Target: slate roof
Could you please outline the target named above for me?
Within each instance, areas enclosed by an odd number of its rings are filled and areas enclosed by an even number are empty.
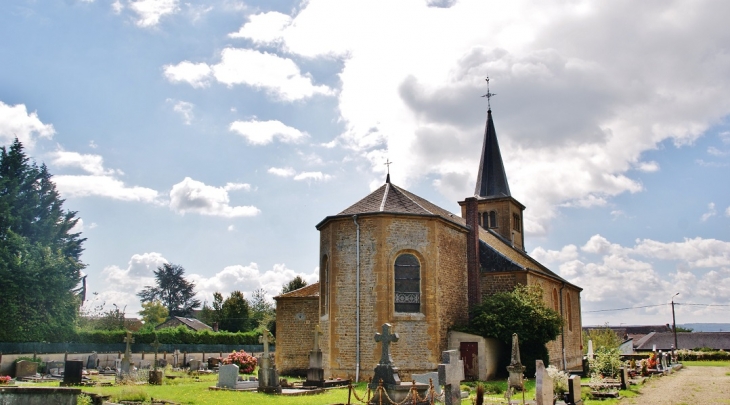
[[[483,145],[478,174],[475,191],[476,196],[488,198],[491,197],[507,197],[511,196],[498,142],[490,108],[485,129]]]
[[[704,347],[708,347],[714,349],[730,350],[730,332],[677,332],[678,347],[681,349],[692,349]],[[674,343],[674,332],[655,332],[649,334],[637,345],[635,349],[641,351],[652,350],[654,345],[656,345],[657,350],[669,351]]]
[[[289,292],[280,295],[273,298],[276,300],[283,298],[304,298],[319,297],[319,283],[317,282]]]
[[[157,326],[156,329],[160,329],[170,327],[173,322],[174,324],[173,318],[174,319],[187,326],[193,330],[197,331],[206,330],[213,330],[211,327],[197,319],[193,318],[189,318],[177,316],[173,316],[163,323]]]

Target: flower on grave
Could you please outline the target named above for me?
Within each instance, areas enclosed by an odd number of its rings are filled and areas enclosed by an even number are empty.
[[[547,375],[548,374],[552,380],[554,384],[553,388],[555,394],[562,394],[568,391],[568,381],[569,377],[567,373],[558,369],[555,366],[551,365],[546,368]]]
[[[223,364],[236,364],[239,368],[239,373],[244,374],[252,374],[257,365],[257,359],[253,356],[247,353],[243,350],[236,352],[235,350],[231,353],[225,358],[222,361]]]
[[[12,378],[9,376],[0,376],[0,385],[9,384]]]

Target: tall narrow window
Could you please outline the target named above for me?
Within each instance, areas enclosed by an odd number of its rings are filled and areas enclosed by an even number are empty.
[[[325,315],[328,313],[329,297],[329,280],[328,257],[325,255],[322,260],[322,263],[320,273],[320,279],[321,315]]]
[[[497,215],[496,211],[490,211],[489,214],[489,227],[492,228],[497,228],[498,224],[497,223]]]
[[[518,232],[521,232],[521,223],[520,216],[517,214],[513,214],[513,229]]]
[[[559,307],[559,301],[558,290],[555,288],[554,287],[552,295],[553,305],[555,311],[560,312]]]
[[[395,289],[395,312],[420,312],[420,264],[417,258],[411,254],[402,254],[396,258],[394,267]]]
[[[489,225],[489,222],[488,213],[485,212],[480,215],[480,219],[481,225],[484,229],[487,229]]]
[[[572,315],[572,304],[571,297],[570,293],[566,292],[567,310],[567,315],[568,321],[569,331],[572,331],[573,322]]]

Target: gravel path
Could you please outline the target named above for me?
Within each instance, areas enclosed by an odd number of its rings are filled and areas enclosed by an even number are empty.
[[[649,405],[679,405],[710,404],[730,404],[730,374],[730,368],[722,367],[693,366],[685,368],[668,376],[653,379],[640,388],[641,394],[633,398],[625,398],[618,402],[622,405],[634,404]]]

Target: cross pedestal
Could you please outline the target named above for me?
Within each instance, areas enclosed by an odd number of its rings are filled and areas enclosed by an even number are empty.
[[[460,382],[465,379],[464,372],[464,366],[463,362],[460,358],[458,350],[450,350],[442,352],[442,359],[443,363],[438,365],[439,385],[444,385],[445,401],[445,405],[457,405],[461,403],[461,397]]]

